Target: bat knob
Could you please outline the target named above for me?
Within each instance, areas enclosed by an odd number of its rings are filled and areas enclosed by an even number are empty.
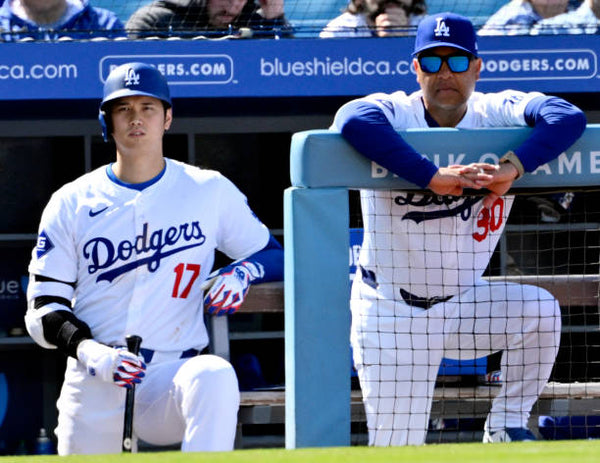
[[[138,356],[140,349],[142,339],[140,336],[136,335],[127,335],[125,339],[126,339],[126,343],[128,351],[133,353]]]
[[[132,439],[128,437],[123,440],[122,445],[123,449],[126,450],[131,451],[132,449]]]

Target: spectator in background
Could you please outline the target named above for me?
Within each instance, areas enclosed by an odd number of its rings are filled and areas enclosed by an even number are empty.
[[[246,27],[257,37],[287,36],[291,34],[291,28],[284,15],[284,0],[259,0],[258,4],[253,0],[158,0],[139,9],[131,16],[126,25],[127,30],[130,38],[155,37],[193,37],[205,34],[211,37],[221,37],[231,35]]]
[[[530,30],[537,22],[547,18],[551,18],[566,12],[569,7],[569,0],[512,0],[501,8],[487,20],[483,27],[479,30],[479,35],[524,35],[529,34]]]
[[[53,41],[65,37],[76,39],[84,39],[100,37],[114,38],[119,37],[125,37],[125,29],[123,24],[113,12],[105,9],[92,7],[88,0],[5,0],[0,8],[0,31],[3,41],[8,42],[26,39]]]
[[[403,35],[407,34],[408,27],[417,25],[426,13],[425,0],[351,0],[343,14],[330,21],[320,34],[320,38],[343,37],[369,37],[376,36],[381,37]]]
[[[545,19],[537,23],[530,33],[534,34],[558,34],[562,33],[571,34],[596,34],[600,33],[600,0],[584,0],[582,4],[576,10],[561,14],[548,19]]]

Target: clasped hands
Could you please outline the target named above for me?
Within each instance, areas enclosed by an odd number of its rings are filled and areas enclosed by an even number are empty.
[[[518,172],[514,165],[507,163],[503,163],[499,165],[478,162],[465,165],[451,165],[447,167],[440,167],[437,172],[432,178],[428,187],[435,193],[439,195],[450,195],[457,196],[462,195],[465,188],[469,188],[477,190],[484,189],[489,190],[483,201],[484,208],[490,208],[497,199],[509,190],[518,174]]]

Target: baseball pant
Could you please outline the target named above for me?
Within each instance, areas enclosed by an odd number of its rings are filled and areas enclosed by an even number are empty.
[[[236,375],[231,365],[222,358],[211,355],[201,355],[190,358],[149,364],[144,379],[136,388],[133,430],[135,437],[154,445],[169,445],[181,442],[181,450],[186,451],[232,451],[235,437],[240,396]],[[56,433],[58,440],[58,451],[60,455],[76,454],[121,453],[125,389],[90,376],[75,359],[69,358],[60,397],[58,401],[59,417]]]
[[[419,445],[425,442],[437,374],[443,357],[462,360],[478,358],[503,350],[501,368],[504,379],[498,395],[493,401],[485,426],[492,432],[507,427],[525,428],[531,410],[550,376],[559,347],[561,326],[560,309],[558,303],[549,292],[534,286],[500,283],[490,284],[483,281],[474,287],[444,302],[438,303],[427,310],[408,306],[404,302],[353,298],[362,291],[355,291],[352,301],[352,325],[351,340],[366,411],[370,445],[381,446]],[[373,290],[365,287],[365,294]]]

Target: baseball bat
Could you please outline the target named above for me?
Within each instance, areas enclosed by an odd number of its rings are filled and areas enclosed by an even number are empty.
[[[132,387],[126,391],[126,396],[124,416],[124,424],[122,446],[122,451],[132,453],[133,420],[135,392],[135,384],[132,384]],[[142,338],[137,335],[128,335],[126,338],[127,347],[128,351],[136,355],[139,354]]]

